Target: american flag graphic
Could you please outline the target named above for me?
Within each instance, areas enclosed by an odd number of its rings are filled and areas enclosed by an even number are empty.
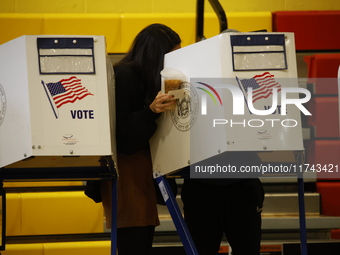
[[[63,79],[55,83],[46,83],[46,85],[45,85],[49,92],[54,102],[56,107],[59,108],[63,105],[69,103],[73,103],[77,100],[80,100],[90,95],[93,95],[86,88],[82,86],[81,81],[81,80],[74,76],[71,77],[67,79]]]
[[[255,102],[260,99],[264,98],[268,98],[272,94],[273,88],[278,88],[278,93],[281,89],[281,85],[277,82],[275,81],[274,76],[268,72],[266,72],[260,75],[256,75],[252,78],[248,79],[241,79],[240,81],[243,87],[245,92],[248,93],[248,88],[252,88],[253,92],[252,102],[254,103]]]

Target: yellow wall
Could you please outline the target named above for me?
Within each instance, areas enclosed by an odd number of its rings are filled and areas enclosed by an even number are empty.
[[[0,13],[88,13],[172,13],[190,13],[195,12],[196,6],[196,0],[135,0],[48,0],[0,0]],[[232,12],[248,12],[267,11],[271,12],[281,10],[340,10],[340,1],[336,0],[256,0],[258,1],[250,0],[220,0],[221,5],[224,7],[225,11]],[[205,2],[207,12],[213,12],[207,0]]]
[[[163,23],[174,29],[182,39],[182,46],[186,46],[195,42],[195,20],[196,0],[78,0],[0,0],[0,44],[23,35],[57,34],[68,35],[105,35],[107,42],[107,52],[112,53],[125,53],[129,48],[133,39],[140,30],[152,23]],[[334,0],[243,0],[219,0],[226,12],[229,28],[237,29],[244,32],[265,29],[270,32],[272,27],[271,13],[275,11],[290,10],[340,10],[340,1]],[[209,38],[219,33],[219,24],[216,16],[207,0],[205,0],[205,15],[204,36]]]
[[[156,22],[166,24],[176,31],[182,39],[182,46],[186,46],[195,42],[195,13],[156,13],[152,14],[142,13],[112,14],[99,14],[89,13],[67,14],[63,13],[59,14],[44,13],[46,14],[0,13],[0,44],[4,43],[8,41],[23,35],[39,35],[43,34],[48,35],[105,35],[107,43],[107,51],[110,53],[125,53],[129,48],[133,39],[141,29],[150,24]],[[251,31],[265,29],[271,31],[271,12],[240,12],[238,13],[228,13],[228,20],[229,28],[233,28],[242,31]],[[205,15],[205,24],[204,35],[208,38],[218,34],[219,32],[219,25],[215,13],[209,13]]]

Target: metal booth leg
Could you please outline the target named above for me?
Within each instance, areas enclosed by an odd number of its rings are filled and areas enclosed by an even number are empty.
[[[117,186],[117,179],[114,175],[114,177],[112,177],[112,210],[111,218],[112,216],[111,223],[111,255],[116,255],[117,243]]]
[[[307,246],[306,227],[305,209],[304,194],[304,182],[302,177],[298,177],[298,188],[299,208],[299,213],[300,229],[300,233],[301,251],[301,255],[307,255]]]
[[[300,243],[301,255],[306,255],[308,254],[307,250],[307,246],[306,225],[305,207],[304,190],[304,184],[303,173],[299,172],[297,178],[298,176],[298,193],[299,213],[300,233]],[[303,156],[301,153],[298,157],[297,164],[298,164],[297,169],[301,169],[299,167],[303,165],[303,159],[302,161]]]
[[[180,210],[176,201],[176,199],[169,185],[167,180],[163,176],[159,176],[155,178],[155,179],[157,183],[173,221],[181,240],[187,255],[198,255],[198,253],[192,239],[190,234],[185,223]]]

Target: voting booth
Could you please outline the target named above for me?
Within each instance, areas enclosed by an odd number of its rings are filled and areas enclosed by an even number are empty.
[[[308,110],[302,105],[310,99],[310,92],[298,87],[294,37],[293,33],[241,33],[235,32],[221,34],[169,53],[165,56],[164,69],[171,68],[183,73],[185,77],[181,89],[185,91],[181,99],[177,99],[177,109],[163,113],[158,120],[158,129],[151,142],[154,170],[162,175],[170,174],[186,167],[199,164],[198,170],[202,170],[200,163],[208,160],[210,166],[223,158],[230,152],[241,152],[256,153],[260,158],[262,163],[279,162],[296,162],[296,154],[302,155],[304,150],[301,125],[301,114],[309,114]],[[222,177],[227,178],[235,175],[215,175],[202,171],[195,175],[196,171],[190,171],[191,178],[211,178]],[[285,172],[277,168],[277,173],[293,173],[298,171],[297,166],[288,164]],[[236,177],[247,177],[247,175],[241,175]],[[300,93],[304,95],[299,99]],[[248,158],[244,158],[245,164]]]
[[[303,105],[310,100],[310,91],[298,87],[294,35],[293,33],[263,33],[259,32],[247,33],[231,32],[218,35],[166,54],[162,74],[162,92],[173,94],[176,101],[175,109],[165,112],[159,117],[157,130],[150,142],[155,178],[186,250],[187,254],[198,254],[187,229],[175,200],[164,177],[187,176],[181,174],[190,168],[190,178],[255,178],[265,176],[292,176],[298,179],[301,242],[303,252],[307,249],[304,201],[303,174],[304,176],[303,161],[304,150],[301,123],[301,114],[310,115],[309,111]],[[177,91],[167,92],[167,88],[172,86],[180,76],[178,72],[182,74],[182,80]],[[167,70],[173,77],[163,75]]]
[[[54,171],[52,167],[86,167],[101,165],[101,157],[115,158],[114,135],[114,93],[112,68],[107,61],[105,40],[104,36],[44,36],[26,35],[0,45],[0,128],[0,168],[52,168],[48,171]]]
[[[0,181],[59,180],[116,180],[115,117],[115,98],[113,69],[107,56],[104,36],[25,35],[1,45],[0,46]],[[5,199],[3,194],[1,198],[2,204],[2,236],[5,236]],[[112,250],[116,249],[115,236],[115,227],[112,231]],[[0,248],[4,249],[4,237]],[[0,189],[1,195],[4,190]]]

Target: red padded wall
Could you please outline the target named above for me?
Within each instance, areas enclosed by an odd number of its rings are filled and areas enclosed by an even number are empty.
[[[273,32],[295,32],[296,50],[331,50],[340,49],[340,35],[339,31],[340,17],[340,11],[279,11],[273,13]]]

